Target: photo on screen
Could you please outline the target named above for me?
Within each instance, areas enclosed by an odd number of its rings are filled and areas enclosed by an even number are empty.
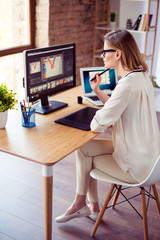
[[[102,78],[101,83],[101,85],[110,84],[109,72],[105,72],[101,77]],[[92,79],[93,78],[95,74],[99,74],[101,72],[97,71],[98,72],[94,71],[96,72],[89,72],[89,79]]]
[[[33,62],[29,63],[29,71],[30,75],[33,74],[37,73],[41,71],[40,66],[40,61],[35,61],[37,62]]]
[[[42,79],[45,80],[52,77],[63,74],[63,54],[56,54],[58,55],[50,56],[49,56],[42,58]]]

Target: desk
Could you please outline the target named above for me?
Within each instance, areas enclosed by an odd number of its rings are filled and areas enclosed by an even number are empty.
[[[43,187],[44,211],[45,236],[45,240],[51,240],[52,236],[52,205],[53,191],[52,193],[53,185],[53,165],[75,150],[88,141],[96,136],[97,134],[90,131],[85,131],[70,127],[61,125],[54,122],[54,120],[87,106],[92,106],[89,102],[84,100],[82,105],[77,104],[77,96],[82,94],[81,91],[81,86],[80,86],[58,94],[51,99],[57,100],[68,103],[69,106],[54,112],[47,115],[36,114],[36,127],[30,128],[25,128],[21,126],[21,111],[10,111],[8,121],[5,129],[0,130],[0,151],[12,154],[23,158],[27,160],[33,161],[42,165]]]
[[[53,187],[53,165],[75,150],[88,141],[96,136],[97,134],[90,131],[85,131],[54,123],[54,120],[75,111],[87,106],[92,106],[89,102],[84,100],[82,105],[77,104],[77,96],[81,94],[81,86],[74,88],[57,95],[52,99],[66,102],[70,105],[62,109],[49,114],[45,115],[36,114],[36,127],[30,128],[25,128],[21,126],[21,112],[17,111],[10,111],[8,121],[5,129],[0,130],[0,151],[12,154],[23,158],[27,160],[33,161],[42,165],[43,186],[44,206],[45,240],[51,240],[52,236],[52,199],[53,195],[52,191]],[[160,113],[157,113],[158,120],[160,126]]]

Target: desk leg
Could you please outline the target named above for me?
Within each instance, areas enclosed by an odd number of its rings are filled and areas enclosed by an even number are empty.
[[[52,209],[53,191],[53,166],[47,166],[43,165],[42,167],[43,183],[43,196],[44,214],[44,218],[45,236],[45,240],[51,240],[52,238]]]

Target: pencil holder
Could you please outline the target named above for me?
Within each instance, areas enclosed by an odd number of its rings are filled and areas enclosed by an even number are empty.
[[[26,111],[21,110],[22,116],[22,126],[24,127],[28,127],[28,128],[30,127],[34,127],[35,125],[35,109],[29,108],[29,111],[28,108],[26,108]]]

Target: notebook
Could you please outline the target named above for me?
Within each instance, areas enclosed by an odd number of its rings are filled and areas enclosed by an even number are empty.
[[[64,125],[68,125],[68,126],[80,129],[87,131],[90,130],[90,124],[95,114],[98,109],[96,108],[88,107],[86,107],[63,117],[56,120],[54,121],[57,123],[63,124]]]
[[[97,106],[103,106],[103,104],[98,98],[91,88],[89,80],[92,78],[95,73],[100,73],[102,72],[107,68],[103,67],[88,67],[86,68],[80,68],[80,76],[82,88],[83,97]],[[114,69],[110,69],[110,70],[101,75],[102,79],[101,86],[100,84],[100,89],[104,91],[107,95],[111,95],[117,83],[117,73]]]

